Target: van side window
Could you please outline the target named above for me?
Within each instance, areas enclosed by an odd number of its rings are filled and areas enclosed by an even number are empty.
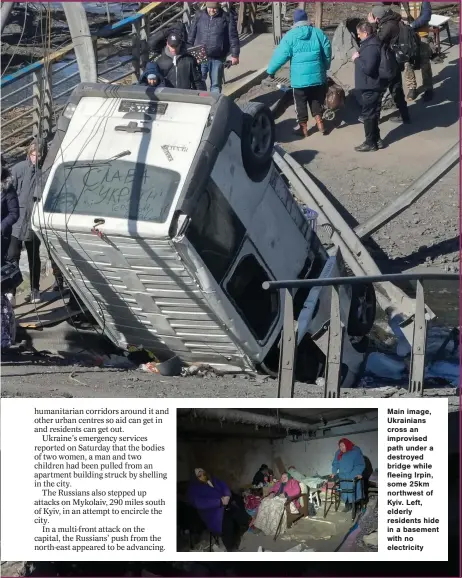
[[[279,303],[278,292],[269,291],[262,288],[262,284],[266,281],[270,281],[269,277],[254,255],[248,253],[239,263],[227,284],[226,291],[248,325],[259,341],[263,341],[267,336],[269,331],[279,314]]]
[[[191,215],[191,223],[185,236],[195,249],[210,272],[217,282],[221,282],[237,255],[245,234],[245,228],[215,183],[210,179],[206,189],[194,211]]]

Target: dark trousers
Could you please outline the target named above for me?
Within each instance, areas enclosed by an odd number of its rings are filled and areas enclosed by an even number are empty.
[[[367,144],[372,145],[376,145],[380,137],[379,123],[380,117],[383,92],[367,90],[362,92],[362,116],[364,120],[365,139]]]
[[[326,97],[326,85],[319,85],[317,86],[311,86],[303,88],[294,88],[293,91],[295,110],[298,123],[306,123],[308,120],[308,105],[313,117],[322,116],[323,112],[322,108]]]
[[[227,551],[233,551],[238,545],[238,543],[241,533],[244,528],[248,528],[250,517],[245,510],[244,507],[235,502],[231,502],[229,507],[225,509],[223,517],[222,532],[221,538]]]
[[[399,70],[394,79],[389,83],[388,88],[393,99],[395,105],[400,113],[401,117],[405,121],[409,119],[409,115],[408,108],[404,93],[402,81],[402,77],[401,70]]]
[[[41,270],[40,253],[40,241],[36,234],[32,232],[32,239],[24,242],[28,257],[31,290],[39,290],[40,284],[40,274]],[[8,261],[19,263],[23,242],[12,235],[8,251]]]

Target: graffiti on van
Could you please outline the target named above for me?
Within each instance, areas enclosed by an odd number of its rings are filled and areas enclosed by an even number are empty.
[[[51,212],[69,215],[96,215],[100,217],[147,221],[162,223],[166,221],[181,178],[176,171],[159,167],[126,161],[114,160],[99,166],[96,160],[94,164],[88,162],[64,163],[57,168],[50,186],[50,190],[44,208],[45,212]]]

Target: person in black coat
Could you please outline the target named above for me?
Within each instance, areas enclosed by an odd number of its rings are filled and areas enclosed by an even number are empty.
[[[352,57],[355,67],[355,89],[361,94],[362,110],[361,115],[364,121],[365,141],[354,149],[358,152],[367,152],[376,151],[383,146],[380,136],[379,124],[381,108],[381,102],[383,93],[386,88],[386,83],[380,77],[379,71],[381,58],[381,42],[374,33],[372,24],[368,22],[361,22],[357,28],[357,33],[360,40],[360,46],[359,51],[354,53]]]
[[[225,13],[218,2],[207,2],[206,9],[198,12],[192,21],[188,35],[188,47],[204,45],[208,61],[200,65],[204,82],[210,74],[211,92],[221,92],[224,78],[224,63],[229,53],[231,54],[231,64],[236,66],[239,62],[240,46],[236,17],[233,11]]]
[[[181,89],[206,91],[206,86],[203,80],[199,66],[194,56],[186,52],[180,37],[173,33],[168,36],[167,44],[160,57],[155,61],[165,81],[165,86]]]
[[[394,11],[383,6],[377,5],[372,8],[371,12],[368,16],[368,21],[372,24],[376,26],[376,34],[381,43],[388,48],[398,38],[400,30],[401,15]],[[400,114],[403,123],[407,124],[410,123],[410,118],[407,104],[404,93],[402,81],[402,72],[404,68],[397,67],[397,72],[394,78],[389,82],[387,87]],[[399,118],[394,116],[389,120],[399,120]]]
[[[5,162],[3,155],[1,157],[1,267],[6,263],[6,257],[10,243],[13,225],[18,221],[20,215],[18,198],[11,172]]]

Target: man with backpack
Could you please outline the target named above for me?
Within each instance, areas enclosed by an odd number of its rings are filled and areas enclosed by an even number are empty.
[[[218,2],[206,2],[206,9],[198,12],[195,16],[191,24],[188,35],[188,46],[192,47],[200,45],[204,46],[208,61],[201,64],[202,77],[205,82],[210,75],[211,91],[221,93],[224,77],[224,66],[226,57],[231,53],[231,64],[236,66],[239,62],[240,45],[236,19],[234,12],[225,13]]]
[[[365,141],[354,149],[358,152],[372,152],[384,147],[380,134],[379,124],[381,108],[381,102],[383,93],[386,88],[387,81],[381,78],[382,54],[382,46],[374,31],[372,24],[368,22],[361,22],[357,27],[357,34],[360,40],[359,51],[354,53],[352,57],[355,67],[355,89],[361,94],[362,110],[361,115],[363,119],[365,135]]]
[[[389,53],[396,60],[391,47],[400,34],[401,18],[400,14],[384,6],[377,5],[372,8],[371,12],[368,16],[368,21],[372,24],[376,26],[376,31],[377,37],[382,44],[383,49]],[[410,120],[408,108],[403,89],[401,72],[404,70],[404,65],[399,66],[396,63],[396,73],[389,83],[387,87],[400,114],[403,123],[408,124]],[[396,117],[392,117],[394,121]]]
[[[430,101],[433,97],[433,80],[431,64],[432,50],[430,45],[429,30],[429,25],[432,15],[431,2],[407,2],[402,4],[402,17],[406,19],[409,26],[416,33],[419,38],[419,62],[422,78],[423,97],[424,101]],[[417,83],[415,73],[416,66],[413,67],[412,62],[406,62],[404,70],[404,79],[408,90],[407,99],[411,101],[415,100],[417,96]]]

